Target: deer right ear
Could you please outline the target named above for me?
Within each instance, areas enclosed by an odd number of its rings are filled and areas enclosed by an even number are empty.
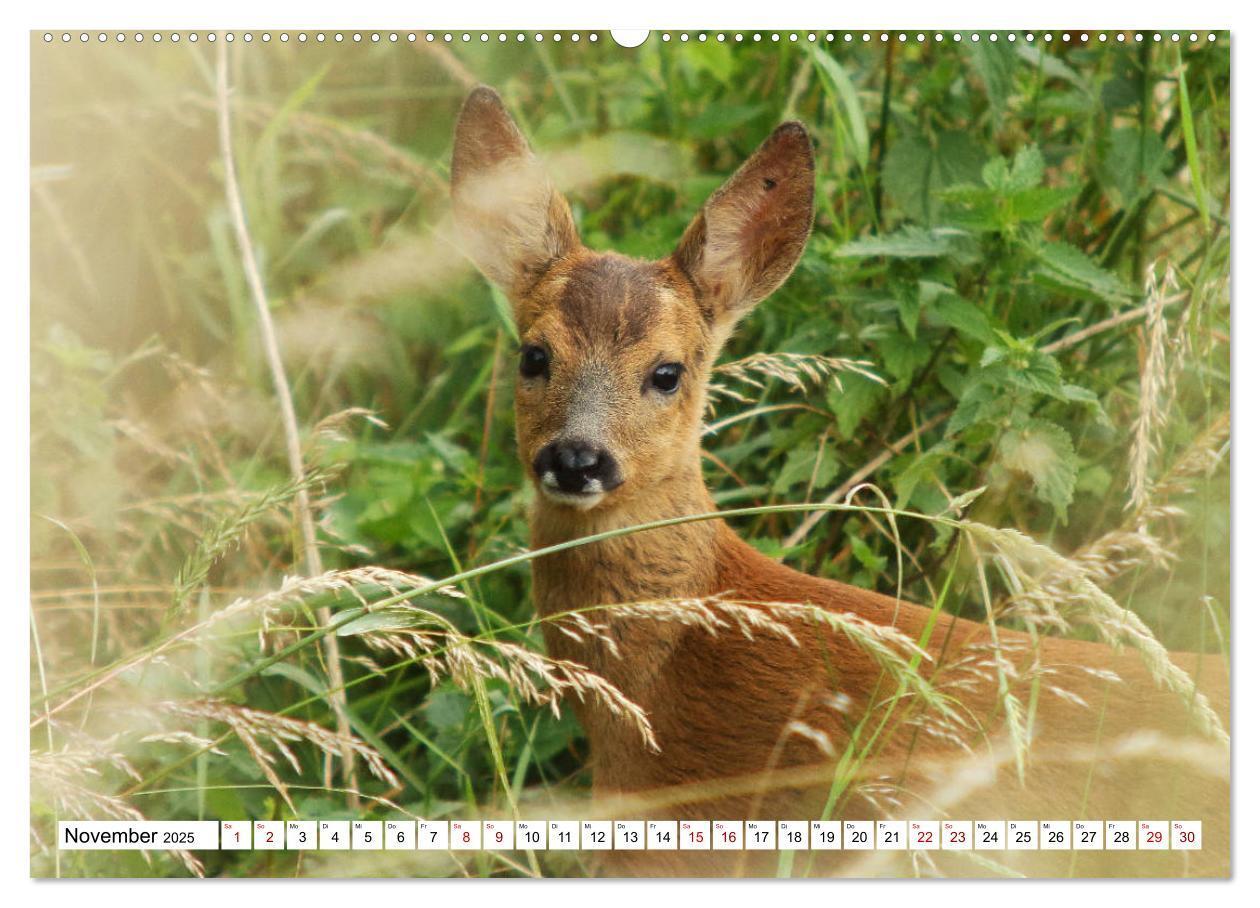
[[[465,251],[484,274],[515,301],[537,281],[552,263],[577,247],[578,240],[569,206],[552,184],[495,90],[481,85],[465,101],[456,126],[451,171],[451,186],[454,216]]]
[[[757,303],[778,288],[795,267],[805,247],[813,223],[814,161],[810,138],[801,123],[792,121],[782,124],[720,189],[716,190],[690,224],[673,255],[673,262],[689,276],[700,291],[700,304],[708,321],[728,329]]]

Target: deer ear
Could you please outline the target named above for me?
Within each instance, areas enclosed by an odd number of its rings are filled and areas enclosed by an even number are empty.
[[[781,124],[727,182],[712,195],[688,227],[673,255],[673,261],[698,285],[703,311],[710,322],[731,325],[781,285],[793,270],[802,253],[813,222],[814,162],[809,136],[800,122],[792,121]]]
[[[451,185],[454,217],[465,251],[485,275],[515,301],[529,289],[553,262],[578,246],[578,240],[569,206],[553,185],[496,92],[487,86],[477,87],[465,101],[456,126],[451,171]]]

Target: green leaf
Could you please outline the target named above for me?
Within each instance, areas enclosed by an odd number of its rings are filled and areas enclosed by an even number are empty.
[[[500,325],[507,333],[514,343],[519,343],[519,336],[512,311],[511,303],[497,287],[490,285],[491,292],[495,313]]]
[[[1027,475],[1032,479],[1036,496],[1052,506],[1060,519],[1066,519],[1066,508],[1072,501],[1078,470],[1078,459],[1069,434],[1061,427],[1045,420],[1033,419],[1021,427],[1009,430],[1001,438],[998,445],[998,457],[1001,464],[1009,470]]]
[[[916,490],[922,485],[934,487],[940,482],[937,470],[944,460],[944,451],[934,448],[918,455],[912,455],[909,459],[909,464],[893,477],[893,486],[896,496],[896,507],[903,508],[909,503]],[[897,463],[904,462],[905,458],[900,458]]]
[[[923,299],[917,290],[900,284],[896,289],[896,300],[900,320],[903,328],[912,340],[916,338],[918,323]]]
[[[1040,48],[1034,45],[1029,45],[1024,42],[1016,42],[1015,49],[1016,56],[1040,71],[1045,78],[1052,79],[1062,79],[1081,91],[1088,91],[1088,83],[1074,70],[1059,58],[1045,52]]]
[[[883,572],[887,566],[888,561],[887,556],[877,555],[863,539],[857,533],[849,532],[846,535],[851,547],[854,556],[860,564],[868,570],[877,575]]]
[[[790,451],[779,474],[774,483],[773,490],[778,495],[786,495],[795,485],[811,483],[816,487],[829,485],[839,472],[839,465],[830,446],[824,446],[820,452],[816,443],[795,448]]]
[[[860,169],[865,169],[869,161],[869,134],[857,92],[846,70],[832,57],[816,45],[809,45],[816,66],[823,77],[823,85],[837,125],[842,147],[847,146],[852,153]]]
[[[451,688],[433,692],[424,703],[422,710],[429,725],[434,729],[440,732],[456,731],[463,728],[466,719],[472,711],[472,699],[461,691]]]
[[[897,381],[906,381],[913,377],[916,370],[930,359],[931,347],[920,340],[914,340],[903,335],[894,333],[881,338],[877,343],[885,370]]]
[[[1097,394],[1091,390],[1074,384],[1064,383],[1061,387],[1063,399],[1069,402],[1084,405],[1098,424],[1104,427],[1109,427],[1113,424],[1103,408]]]
[[[993,344],[996,340],[996,336],[990,324],[989,317],[980,307],[954,294],[943,294],[938,301],[933,304],[931,312],[942,321],[963,335],[986,344]]]
[[[1182,61],[1179,47],[1176,47],[1176,55],[1178,74],[1180,119],[1187,156],[1187,162],[1197,205],[1201,214],[1205,230],[1210,229],[1211,221],[1202,164],[1198,152],[1192,107],[1185,77],[1186,66]]]
[[[841,438],[851,437],[864,418],[871,413],[885,396],[884,387],[866,378],[854,375],[845,379],[842,389],[833,384],[827,395],[827,402],[836,419],[836,426]]]
[[[1019,222],[1040,222],[1050,214],[1062,207],[1077,194],[1077,186],[1059,188],[1045,187],[1035,187],[1014,193],[1010,198],[1010,215]]]
[[[912,226],[907,226],[891,234],[864,237],[850,242],[839,248],[834,254],[842,258],[862,258],[880,256],[895,258],[929,258],[946,256],[955,250],[953,239],[964,235],[962,231],[951,228],[936,228],[929,230]]]
[[[1106,185],[1116,190],[1125,204],[1130,204],[1145,192],[1163,181],[1163,173],[1170,157],[1169,152],[1159,135],[1153,131],[1147,130],[1144,134],[1133,128],[1118,128],[1110,131],[1108,138],[1108,145],[1102,167],[1102,174]]]
[[[991,105],[994,124],[1000,123],[1004,118],[1007,101],[1014,90],[1014,75],[1016,60],[1013,51],[1004,43],[986,41],[968,42],[966,46],[970,62],[982,80]]]
[[[968,133],[954,131],[937,133],[931,140],[926,136],[913,134],[900,139],[890,146],[881,171],[881,184],[897,207],[911,219],[923,224],[931,224],[937,221],[940,207],[939,193],[950,187],[978,181],[985,161],[984,150]]]
[[[1034,351],[1025,357],[1007,359],[1009,372],[1008,379],[1014,385],[1036,393],[1044,394],[1060,399],[1064,396],[1059,363],[1052,355],[1038,351]]]
[[[948,510],[962,514],[976,500],[987,491],[987,486],[980,486],[980,487],[970,490],[950,499]]]
[[[982,382],[975,382],[964,391],[946,426],[946,435],[951,436],[969,427],[979,420],[996,401],[998,394],[991,386]]]
[[[1040,185],[1043,177],[1045,168],[1044,159],[1037,145],[1025,145],[1018,150],[1011,165],[1009,176],[1009,182],[1006,188],[1012,191],[1018,191],[1031,189]]]
[[[718,82],[726,84],[734,73],[735,65],[734,53],[730,45],[711,41],[706,43],[693,43],[681,46],[677,51],[683,54],[690,65],[696,72],[709,72]]]
[[[416,615],[408,614],[405,610],[392,609],[366,613],[338,627],[335,633],[339,636],[354,636],[381,631],[400,630],[416,626],[418,622]]]
[[[1132,294],[1116,275],[1102,268],[1080,250],[1062,243],[1046,243],[1037,252],[1039,267],[1034,273],[1034,279],[1069,294],[1079,295],[1116,305],[1128,301]]]

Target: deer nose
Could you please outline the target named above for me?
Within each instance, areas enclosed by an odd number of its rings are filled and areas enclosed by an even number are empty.
[[[561,440],[548,445],[540,451],[534,462],[534,469],[544,486],[571,494],[591,494],[610,491],[620,485],[622,481],[616,460],[607,450],[582,440]]]

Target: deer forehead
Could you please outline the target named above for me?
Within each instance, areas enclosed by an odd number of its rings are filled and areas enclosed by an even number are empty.
[[[548,345],[560,367],[596,362],[614,368],[657,360],[695,364],[701,357],[709,335],[689,281],[667,262],[639,261],[613,253],[585,253],[556,264],[531,292],[522,325],[522,341]]]

